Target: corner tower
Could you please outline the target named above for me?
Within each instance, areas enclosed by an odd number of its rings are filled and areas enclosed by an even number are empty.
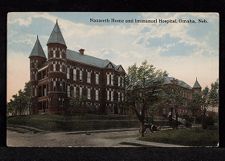
[[[197,78],[196,76],[196,80],[194,84],[192,89],[193,91],[193,93],[200,93],[201,91],[201,87],[197,79]]]
[[[51,113],[60,113],[64,111],[65,110],[66,100],[66,53],[67,47],[63,37],[57,21],[50,36],[47,43],[48,51],[48,75],[49,79],[48,90],[49,103],[48,105],[50,114]]]
[[[29,57],[30,59],[30,79],[32,90],[31,105],[32,109],[32,113],[34,113],[34,114],[38,112],[38,69],[40,69],[46,61],[46,57],[42,47],[39,40],[38,35],[34,46]]]

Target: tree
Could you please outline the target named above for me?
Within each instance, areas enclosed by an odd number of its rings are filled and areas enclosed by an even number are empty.
[[[207,128],[206,121],[206,113],[210,103],[209,102],[209,88],[207,87],[205,87],[202,92],[201,104],[202,118],[202,127],[203,129]]]
[[[88,110],[86,108],[85,102],[86,104],[87,99],[84,97],[74,97],[76,98],[71,98],[69,101],[69,109],[68,107],[66,113],[68,114],[72,114],[76,112],[87,112],[84,110]]]
[[[149,65],[147,61],[144,61],[138,68],[136,64],[135,64],[129,67],[128,69],[128,73],[125,80],[126,84],[126,103],[135,113],[141,125],[141,136],[144,136],[144,124],[147,116],[146,115],[147,111],[149,111],[160,98],[162,90],[162,86],[164,81],[164,77],[167,76],[167,73],[160,70],[156,70],[154,66],[153,65]]]
[[[179,115],[178,112],[178,108],[184,106],[187,101],[182,95],[180,87],[177,83],[178,83],[178,81],[174,79],[175,80],[171,81],[172,83],[171,85],[164,88],[163,92],[163,99],[162,104],[163,104],[170,108],[170,116],[169,120],[173,128],[177,128],[178,126],[178,119]]]
[[[23,90],[20,90],[19,89],[18,94],[13,95],[8,104],[8,110],[10,111],[7,111],[13,114],[11,115],[21,115],[25,114],[25,112],[29,111],[30,106],[31,90],[31,86],[29,82],[24,84],[26,85],[25,86]]]
[[[217,79],[217,81],[211,84],[211,88],[209,92],[209,97],[208,95],[209,99],[209,104],[213,107],[218,107],[219,103],[219,92],[218,94],[219,88],[219,82]]]
[[[207,113],[209,106],[218,106],[219,101],[219,97],[218,92],[219,84],[217,80],[216,82],[211,84],[211,89],[210,89],[207,87],[204,88],[201,93],[197,93],[193,94],[192,99],[192,100],[189,105],[191,112],[192,110],[192,115],[195,117],[197,117],[197,114],[199,111],[202,118],[201,122],[202,126],[203,129],[207,128]]]
[[[202,94],[200,93],[193,93],[192,98],[192,100],[190,101],[188,106],[191,113],[194,119],[194,123],[199,114],[201,114],[201,110],[202,110],[201,108],[203,99],[202,101]]]

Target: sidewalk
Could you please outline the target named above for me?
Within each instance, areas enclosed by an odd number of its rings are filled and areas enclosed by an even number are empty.
[[[99,130],[91,130],[83,131],[79,131],[65,132],[67,134],[87,134],[96,133],[100,133],[115,132],[130,131],[136,131],[140,128],[123,128],[121,129],[113,129]]]
[[[7,129],[10,130],[19,132],[23,133],[30,132],[38,133],[45,132],[50,132],[48,131],[47,131],[36,128],[28,126],[19,125],[15,125],[9,124],[8,126],[7,124]]]
[[[124,139],[123,143],[122,141],[121,144],[130,145],[142,146],[157,147],[189,147],[187,146],[181,145],[171,144],[161,143],[155,142],[151,142],[138,140],[134,138],[126,138],[128,139]]]

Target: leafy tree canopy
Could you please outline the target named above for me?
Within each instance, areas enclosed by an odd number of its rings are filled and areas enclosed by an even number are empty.
[[[164,71],[158,70],[152,65],[148,64],[148,62],[144,61],[139,67],[135,64],[129,67],[128,69],[128,73],[126,77],[126,102],[129,107],[135,112],[140,122],[141,122],[143,125],[146,118],[146,114],[147,110],[154,106],[155,103],[160,99],[162,91],[162,86],[164,82],[165,77],[168,74]]]
[[[23,90],[20,89],[18,92],[18,94],[13,95],[12,98],[8,103],[8,113],[11,113],[13,115],[20,115],[25,114],[23,113],[27,110],[31,110],[29,109],[30,107],[31,89],[31,85],[30,82],[26,82],[28,83],[25,83],[25,86]]]

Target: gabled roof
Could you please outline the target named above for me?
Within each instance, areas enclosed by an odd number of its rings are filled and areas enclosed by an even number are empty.
[[[61,45],[66,45],[66,44],[63,37],[57,21],[56,22],[56,23],[52,32],[48,40],[47,44],[54,43],[63,44]]]
[[[177,80],[177,85],[178,85],[185,88],[190,89],[192,89],[191,86],[190,86],[186,83],[183,81],[176,79],[172,77],[165,77],[164,84],[172,84],[174,79],[176,82]]]
[[[119,71],[121,67],[122,71],[125,71],[122,66],[123,65],[117,65],[116,67],[116,71],[117,69]]]
[[[75,61],[89,65],[94,66],[100,68],[105,68],[110,64],[112,64],[115,70],[117,70],[116,67],[118,67],[107,59],[103,60],[103,59],[98,58],[84,54],[80,54],[79,52],[75,51],[74,51],[67,49],[66,52],[67,59],[74,61]]]
[[[193,86],[193,88],[201,88],[201,87],[198,81],[197,82],[197,77],[196,80]]]
[[[34,46],[29,57],[36,56],[38,56],[46,58],[45,54],[39,40],[38,35]]]

